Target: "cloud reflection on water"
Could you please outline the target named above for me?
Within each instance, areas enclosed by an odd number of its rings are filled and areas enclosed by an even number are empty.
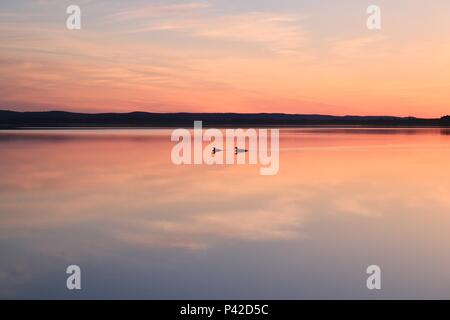
[[[22,133],[19,140],[1,138],[9,133],[0,132],[2,148],[0,192],[0,242],[3,247],[0,279],[7,279],[12,288],[17,281],[29,282],[27,256],[40,256],[49,259],[80,260],[114,257],[134,250],[174,252],[194,252],[214,250],[227,246],[238,248],[242,246],[296,245],[300,248],[328,241],[331,235],[345,234],[347,238],[336,238],[333,245],[337,248],[351,240],[355,242],[346,249],[369,240],[360,231],[373,225],[381,226],[380,235],[382,243],[401,233],[412,242],[419,240],[427,244],[423,251],[442,246],[442,238],[429,230],[417,231],[418,239],[409,239],[408,223],[429,226],[438,221],[441,226],[450,226],[450,217],[446,214],[450,208],[450,174],[447,168],[450,158],[448,136],[426,133],[388,135],[348,131],[344,134],[318,129],[297,130],[289,129],[281,133],[280,173],[275,176],[259,176],[258,166],[174,166],[170,160],[171,142],[165,131],[124,131],[96,139],[97,133],[89,131],[66,133],[58,131],[44,133],[45,139],[26,138],[27,132]],[[52,139],[60,134],[76,136],[66,140]],[[331,259],[333,247],[328,251],[315,252]],[[355,258],[362,252],[356,248],[348,254]],[[49,268],[45,262],[38,259],[41,270]],[[90,137],[77,138],[86,134]]]

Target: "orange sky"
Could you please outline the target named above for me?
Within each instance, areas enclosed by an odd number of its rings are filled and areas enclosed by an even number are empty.
[[[410,115],[436,118],[450,112],[450,3],[445,0],[436,0],[429,4],[419,0],[377,1],[382,10],[382,29],[378,31],[367,30],[366,23],[368,2],[353,0],[334,1],[334,5],[323,1],[264,0],[233,4],[228,1],[154,1],[132,0],[120,5],[108,1],[78,0],[82,13],[82,30],[70,31],[65,25],[67,1],[42,0],[38,1],[5,1],[0,4],[0,31],[2,38],[0,45],[0,108],[16,110],[43,110],[56,109],[91,112],[115,111],[196,112],[268,112],[379,115]]]

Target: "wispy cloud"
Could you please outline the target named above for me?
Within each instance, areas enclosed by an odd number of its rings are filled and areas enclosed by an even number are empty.
[[[204,2],[193,2],[189,3],[180,3],[165,5],[158,5],[154,4],[143,7],[130,8],[117,13],[112,14],[107,18],[114,20],[123,21],[144,19],[150,17],[155,17],[167,15],[181,14],[194,11],[196,10],[208,8],[210,5]]]
[[[285,54],[297,53],[304,45],[306,38],[306,33],[299,24],[299,18],[290,15],[262,13],[251,13],[240,15],[223,17],[201,29],[196,29],[196,34],[205,37],[237,41],[258,43],[266,46],[274,52]]]
[[[297,15],[269,13],[263,12],[251,12],[246,14],[229,15],[210,17],[211,16],[197,17],[194,19],[165,19],[148,23],[144,26],[134,29],[130,32],[148,32],[166,30],[175,30],[188,32],[193,36],[217,40],[229,41],[261,45],[276,53],[283,54],[295,54],[305,47],[305,43],[307,39],[307,34],[300,23],[303,17]]]
[[[359,37],[337,41],[332,48],[332,52],[336,55],[343,56],[351,58],[355,58],[358,56],[364,56],[365,58],[377,55],[379,56],[379,49],[384,49],[384,40],[386,40],[386,37],[379,35],[372,35],[368,36]]]

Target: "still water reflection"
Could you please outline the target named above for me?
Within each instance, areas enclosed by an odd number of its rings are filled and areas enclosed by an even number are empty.
[[[439,129],[392,129],[318,128],[314,129],[283,129],[280,133],[280,170],[276,176],[260,176],[258,165],[174,166],[170,159],[170,130],[44,130],[0,132],[0,298],[248,298],[255,299],[348,298],[450,298],[450,135]],[[65,268],[75,263],[82,268],[82,291],[67,291]],[[369,291],[366,287],[366,266],[378,264],[382,271],[382,291]]]

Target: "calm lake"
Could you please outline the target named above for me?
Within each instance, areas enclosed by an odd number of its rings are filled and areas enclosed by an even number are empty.
[[[0,298],[138,298],[161,299],[205,299],[414,298],[450,298],[450,131],[443,129],[286,128],[280,130],[279,174],[271,176],[259,175],[260,165],[173,165],[170,151],[176,143],[170,141],[171,129],[97,130],[42,130],[0,131]],[[70,291],[66,287],[66,267],[73,264],[81,267],[83,289]],[[366,267],[377,264],[381,269],[381,290],[368,290]]]

